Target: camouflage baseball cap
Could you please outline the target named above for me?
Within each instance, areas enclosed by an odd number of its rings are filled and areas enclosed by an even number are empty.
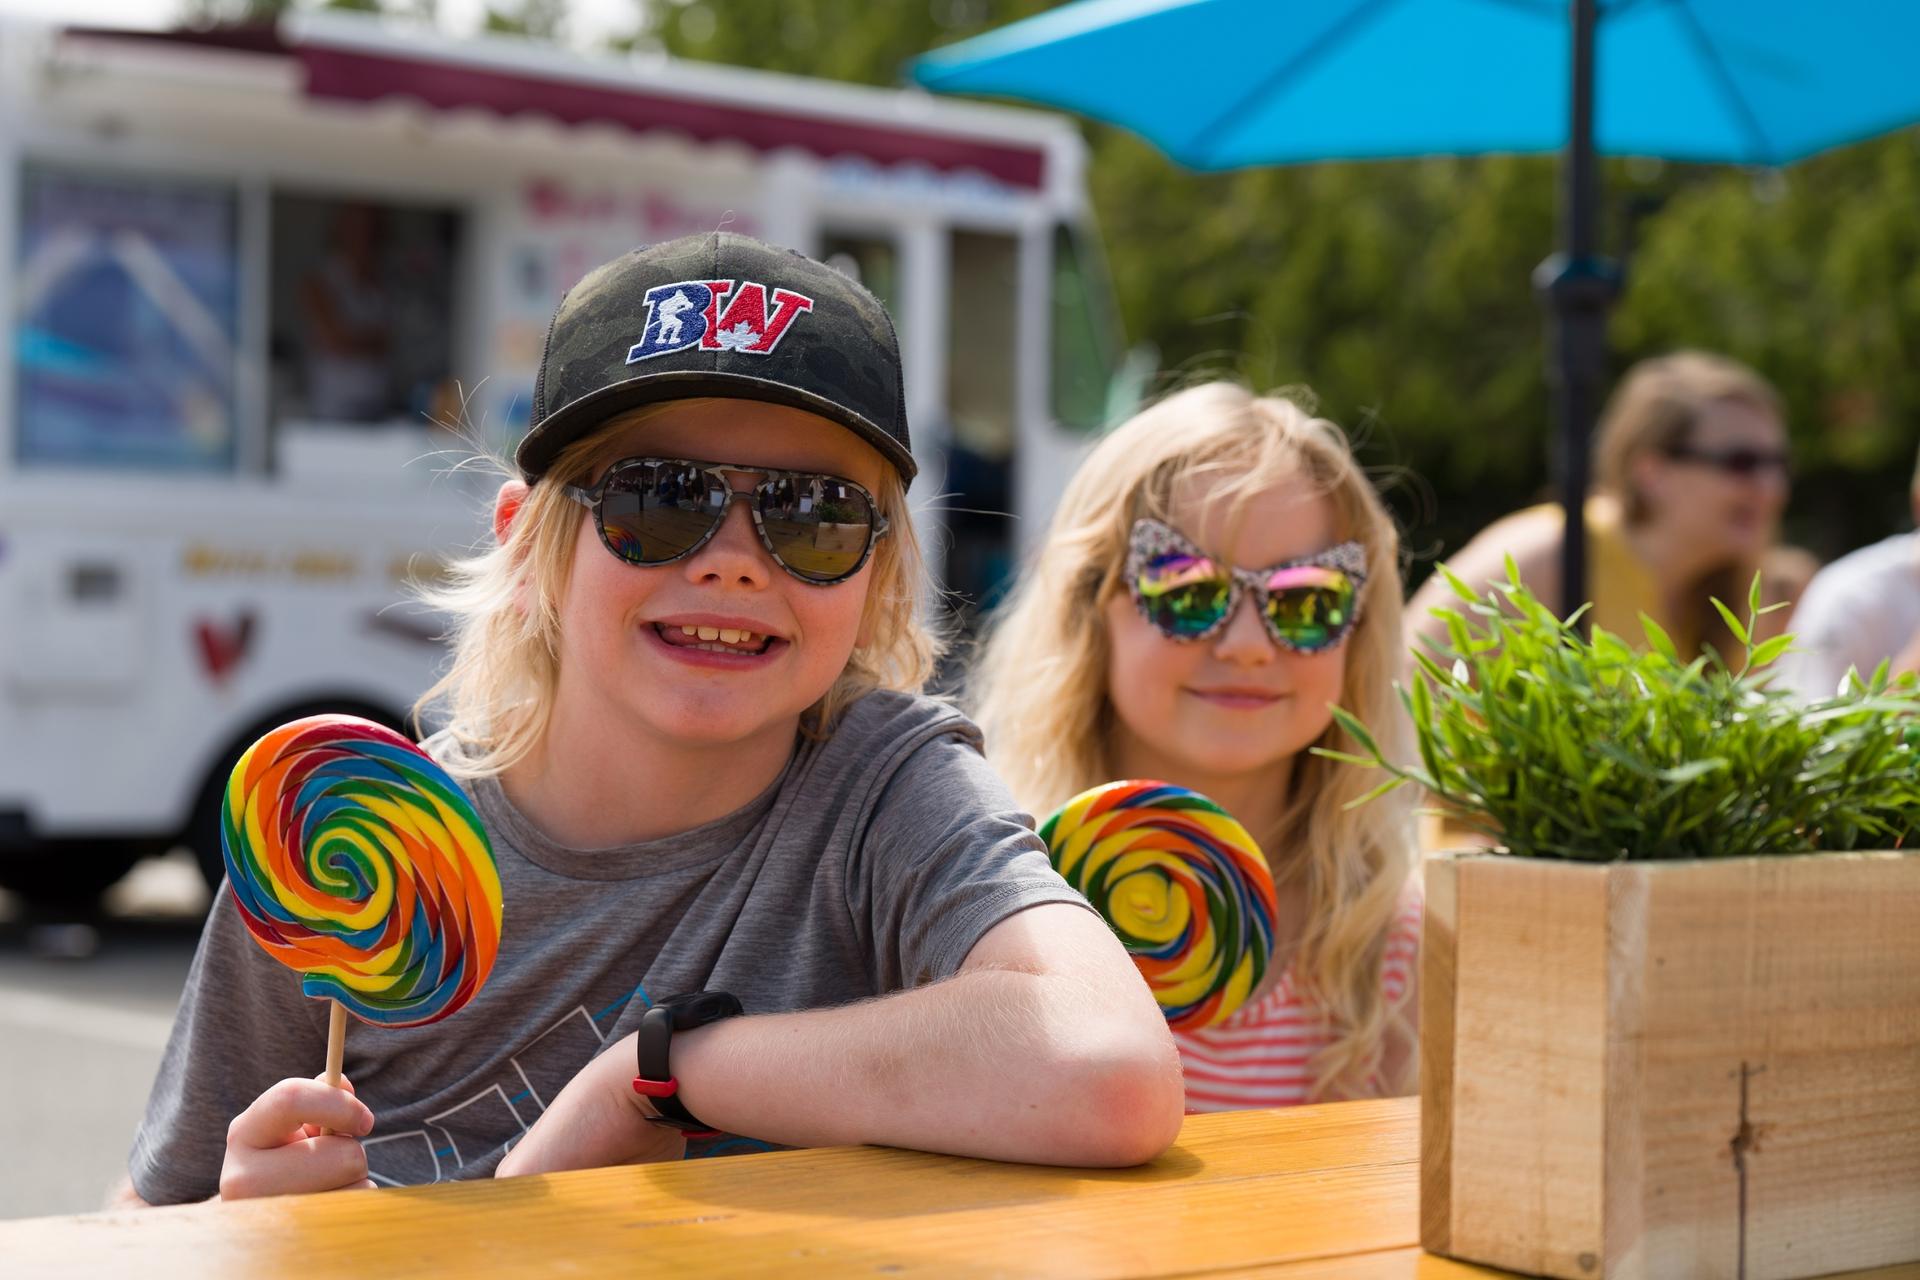
[[[906,419],[898,345],[891,319],[876,297],[843,273],[793,251],[730,232],[714,232],[639,248],[592,271],[567,293],[552,320],[535,387],[532,425],[516,451],[516,463],[529,482],[541,476],[564,448],[618,414],[650,402],[710,396],[748,399],[800,408],[839,423],[872,445],[910,482],[916,472]]]

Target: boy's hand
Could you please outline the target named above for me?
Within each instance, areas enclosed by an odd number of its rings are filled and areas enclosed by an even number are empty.
[[[678,1129],[650,1122],[651,1103],[630,1088],[635,1072],[635,1035],[630,1035],[601,1053],[568,1083],[531,1128],[504,1157],[496,1169],[496,1177],[677,1160],[685,1156],[685,1139]]]
[[[230,1123],[220,1182],[220,1197],[224,1200],[374,1186],[367,1176],[366,1156],[357,1139],[373,1130],[374,1115],[353,1093],[351,1083],[343,1080],[341,1088],[329,1087],[321,1079],[284,1079],[267,1090]]]

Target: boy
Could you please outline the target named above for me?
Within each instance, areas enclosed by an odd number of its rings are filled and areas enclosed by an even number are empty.
[[[913,469],[893,326],[871,294],[819,262],[720,232],[637,250],[589,275],[564,298],[550,329],[530,428],[495,505],[496,546],[468,563],[438,601],[456,617],[453,667],[435,691],[452,718],[425,746],[466,784],[498,853],[508,912],[490,984],[449,1021],[414,1029],[351,1028],[346,1068],[359,1094],[281,1075],[320,1061],[325,1012],[246,937],[225,894],[209,922],[131,1160],[126,1200],[176,1201],[531,1172],[680,1157],[691,1133],[698,1151],[869,1142],[1020,1161],[1116,1166],[1152,1158],[1181,1124],[1180,1068],[1161,1014],[1113,934],[1048,867],[1043,847],[980,755],[977,729],[919,691],[937,647],[913,613],[925,576],[904,500]]]

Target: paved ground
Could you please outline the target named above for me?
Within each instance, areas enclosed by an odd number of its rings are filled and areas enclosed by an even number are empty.
[[[207,894],[189,855],[182,853],[140,866],[108,896],[106,917],[96,931],[61,929],[27,921],[17,901],[0,891],[0,1077],[7,1101],[0,1117],[0,1219],[97,1209],[105,1190],[121,1176],[129,1143],[154,1075],[197,938]]]

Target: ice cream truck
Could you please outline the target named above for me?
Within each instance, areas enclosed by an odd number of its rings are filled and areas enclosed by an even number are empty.
[[[974,606],[991,600],[1050,507],[1078,449],[1130,396],[1130,380],[1087,219],[1083,143],[1067,121],[1042,114],[644,56],[593,58],[501,38],[460,39],[347,15],[311,15],[272,26],[143,32],[22,23],[0,25],[0,884],[35,898],[88,902],[141,856],[186,844],[217,879],[220,788],[238,752],[273,724],[324,708],[401,725],[445,658],[441,621],[409,592],[482,537],[495,473],[463,464],[477,445],[506,450],[525,427],[546,324],[559,295],[588,268],[638,244],[723,226],[791,245],[857,275],[898,318],[920,474],[916,517],[946,586]]]

